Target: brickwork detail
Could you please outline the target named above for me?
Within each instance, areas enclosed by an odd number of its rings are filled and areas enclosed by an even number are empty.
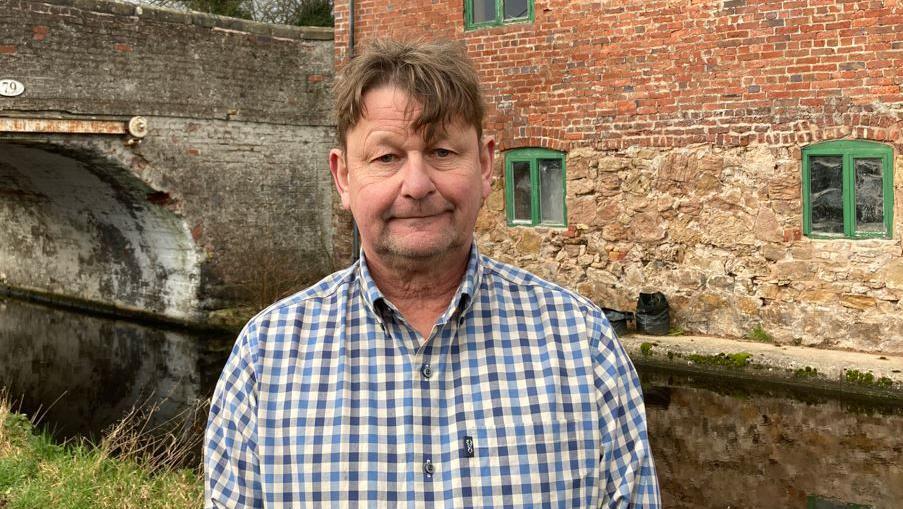
[[[129,216],[127,205],[116,213],[91,210],[92,215],[125,233],[146,229],[163,240],[152,246],[123,245],[113,260],[114,265],[134,252],[156,251],[141,260],[161,259],[162,251],[183,252],[192,263],[172,262],[181,269],[165,270],[147,262],[152,281],[138,281],[126,291],[75,281],[102,278],[106,266],[84,258],[67,277],[37,277],[40,267],[56,264],[67,248],[59,239],[41,238],[23,230],[15,239],[18,251],[11,252],[10,233],[0,231],[0,261],[34,268],[32,272],[18,270],[6,284],[55,292],[125,307],[135,307],[174,317],[203,320],[207,314],[246,302],[260,308],[285,291],[300,288],[333,269],[333,194],[326,157],[334,139],[328,96],[333,76],[332,31],[328,29],[275,26],[235,19],[99,0],[0,0],[0,75],[23,82],[27,92],[15,98],[0,98],[0,116],[126,119],[136,114],[148,118],[148,135],[136,145],[116,136],[55,135],[0,135],[0,149],[26,144],[33,149],[72,158],[68,165],[88,168],[83,175],[112,175],[138,190],[127,199],[148,199],[133,208],[162,214],[175,225],[165,233]],[[189,295],[148,305],[141,289],[161,287],[178,272],[184,275]],[[17,167],[23,183],[0,190],[0,206],[11,213],[27,207],[29,169]],[[96,227],[70,234],[91,243]],[[62,219],[39,214],[35,221],[52,224]],[[27,264],[18,253],[37,253]],[[91,166],[94,159],[109,161],[103,168]],[[42,245],[58,249],[57,255],[40,249]],[[14,274],[0,265],[0,273]]]
[[[676,325],[693,332],[740,337],[759,324],[780,341],[827,347],[903,353],[903,293],[900,288],[903,223],[903,74],[903,48],[896,34],[903,33],[903,6],[893,1],[643,0],[584,2],[535,0],[535,22],[465,31],[462,1],[404,2],[356,0],[355,44],[380,36],[462,39],[478,68],[490,106],[486,131],[496,136],[499,148],[541,147],[566,151],[568,229],[511,228],[505,224],[503,183],[498,176],[477,227],[483,251],[576,289],[604,306],[632,310],[640,290],[660,289],[669,296]],[[894,239],[875,241],[816,241],[802,237],[801,147],[833,139],[865,139],[887,143],[895,149]],[[339,64],[348,56],[349,2],[337,2],[336,54]]]

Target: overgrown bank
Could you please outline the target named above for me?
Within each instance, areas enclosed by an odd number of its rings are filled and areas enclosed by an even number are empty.
[[[86,442],[55,444],[48,434],[37,431],[31,421],[24,415],[11,411],[9,402],[3,398],[0,402],[0,507],[7,509],[43,509],[47,508],[68,509],[132,509],[202,508],[203,502],[203,487],[201,478],[195,470],[177,466],[184,457],[187,443],[173,436],[148,440],[140,434],[147,431],[128,419],[113,428],[95,445]]]

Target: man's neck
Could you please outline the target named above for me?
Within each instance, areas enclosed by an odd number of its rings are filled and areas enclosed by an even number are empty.
[[[426,340],[437,320],[446,310],[460,285],[468,264],[468,255],[454,260],[446,260],[415,263],[402,263],[384,264],[377,257],[367,258],[367,265],[372,279],[383,295],[387,299],[396,307],[408,323]]]

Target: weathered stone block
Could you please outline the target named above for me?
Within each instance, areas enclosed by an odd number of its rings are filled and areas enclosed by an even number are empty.
[[[597,172],[595,168],[591,165],[591,161],[586,157],[575,157],[572,154],[566,161],[568,180],[591,179],[595,179]]]
[[[618,222],[614,222],[605,225],[602,229],[602,238],[608,241],[614,241],[627,240],[629,232],[625,226]]]
[[[633,231],[633,238],[639,242],[656,242],[665,238],[666,231],[659,216],[652,213],[642,213],[636,215],[631,223],[631,227]]]
[[[783,241],[783,231],[774,213],[769,209],[764,207],[759,209],[756,219],[755,226],[755,235],[757,239],[769,242],[779,242]]]
[[[868,296],[852,294],[846,294],[846,293],[840,296],[840,302],[843,306],[854,309],[862,310],[876,306],[875,305],[875,298]]]
[[[898,258],[885,265],[881,272],[886,285],[890,289],[903,291],[903,258]]]
[[[802,301],[810,303],[816,303],[823,304],[832,302],[838,299],[838,292],[834,290],[817,288],[817,289],[806,290],[800,293],[799,298]]]
[[[598,159],[597,163],[597,167],[600,172],[617,172],[628,169],[630,163],[627,158],[610,156]]]
[[[781,261],[777,262],[772,266],[771,277],[780,280],[807,280],[812,277],[812,273],[809,262],[792,260],[788,261]]]
[[[595,191],[595,182],[591,179],[578,179],[569,181],[567,185],[568,191],[574,195],[577,196],[589,194]]]
[[[542,237],[534,230],[522,228],[515,231],[518,232],[513,236],[518,253],[525,255],[534,257],[539,255],[540,250],[542,243]]]
[[[777,261],[782,259],[787,255],[787,250],[779,245],[773,244],[766,244],[762,246],[762,254],[766,260],[773,261]]]
[[[569,203],[567,212],[569,217],[568,222],[571,224],[576,224],[595,225],[597,220],[597,203],[594,196],[576,198]]]

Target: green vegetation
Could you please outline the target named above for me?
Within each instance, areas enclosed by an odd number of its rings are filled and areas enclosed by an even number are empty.
[[[844,378],[847,382],[861,385],[882,387],[883,388],[891,388],[894,382],[888,377],[881,377],[876,379],[872,372],[864,372],[854,369],[847,369],[844,374]]]
[[[252,19],[252,12],[250,6],[246,0],[177,0],[177,3],[190,10],[225,16],[248,19]]]
[[[332,12],[331,0],[307,0],[299,4],[289,20],[289,24],[300,26],[315,26],[332,27],[334,24],[334,18]]]
[[[746,334],[745,338],[749,340],[760,342],[769,343],[773,343],[773,337],[763,329],[761,325],[757,325]]]
[[[640,346],[640,348],[642,355],[647,356],[651,355],[651,352],[654,345],[651,343],[647,342],[643,342]]]
[[[304,26],[319,26],[330,27],[334,25],[332,0],[146,0],[146,3],[159,6],[203,12],[211,14],[247,19],[256,21]]]
[[[689,360],[700,365],[705,365],[718,366],[732,368],[741,368],[749,366],[749,358],[753,355],[745,352],[730,354],[720,353],[716,355],[706,355],[692,354],[685,357]]]
[[[681,336],[685,335],[685,331],[682,327],[678,326],[674,325],[676,326],[671,326],[669,329],[668,335],[671,336]]]
[[[148,429],[134,426],[138,423],[135,412],[110,430],[97,446],[82,441],[63,445],[55,444],[46,433],[38,433],[25,415],[11,412],[8,402],[0,400],[0,507],[7,509],[66,509],[97,508],[136,509],[201,508],[203,504],[203,484],[194,470],[174,466],[184,460],[191,445],[175,435],[151,439],[141,435]]]
[[[818,375],[817,369],[809,366],[804,366],[806,367],[795,370],[794,375],[795,378],[809,378],[814,377]]]

